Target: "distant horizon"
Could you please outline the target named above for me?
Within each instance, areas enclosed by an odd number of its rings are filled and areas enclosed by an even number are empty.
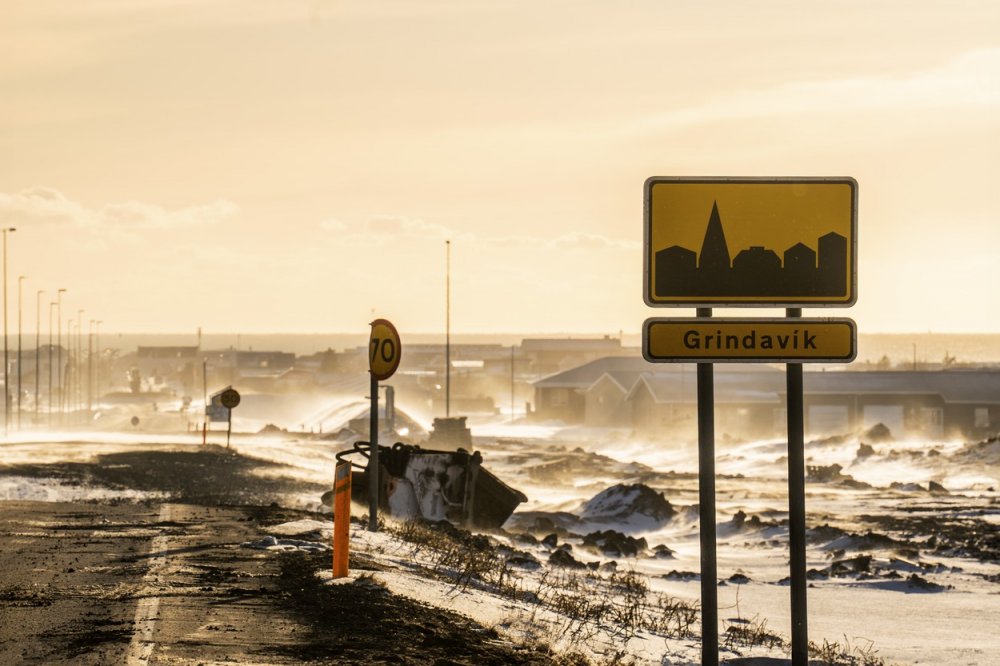
[[[621,333],[626,336],[641,336],[641,330],[624,330],[620,332],[608,333],[601,332],[543,331],[504,331],[482,332],[452,331],[451,336],[515,336],[520,335],[538,337],[602,338],[606,336],[616,338]],[[235,335],[349,335],[367,334],[366,328],[355,331],[340,330],[334,331],[250,331],[220,331],[202,332],[202,336]],[[859,335],[956,335],[987,336],[1000,335],[1000,330],[983,332],[968,331],[935,330],[917,331],[859,331]],[[184,331],[102,331],[100,335],[192,335],[197,336],[197,332]],[[435,335],[446,336],[446,331],[401,331],[401,335],[433,336]],[[8,337],[15,338],[17,333],[11,333]],[[27,337],[28,331],[21,334]],[[42,335],[48,335],[47,331]]]

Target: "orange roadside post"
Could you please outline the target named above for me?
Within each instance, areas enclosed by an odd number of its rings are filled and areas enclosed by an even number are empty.
[[[333,502],[334,514],[333,555],[333,578],[345,578],[348,574],[349,554],[349,538],[351,487],[351,462],[344,461],[337,464],[335,473],[334,496]]]

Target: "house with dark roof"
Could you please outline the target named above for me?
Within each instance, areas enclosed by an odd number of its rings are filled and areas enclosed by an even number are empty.
[[[1000,431],[1000,369],[955,369],[927,371],[808,371],[804,373],[804,415],[807,434],[816,435],[851,432],[883,422],[897,436],[940,437],[954,435],[981,437]],[[653,364],[636,357],[605,357],[534,382],[536,418],[597,426],[625,427],[650,432],[697,427],[696,375],[693,364]],[[714,376],[716,432],[737,437],[781,436],[786,430],[786,377],[781,366],[742,364],[716,364]]]

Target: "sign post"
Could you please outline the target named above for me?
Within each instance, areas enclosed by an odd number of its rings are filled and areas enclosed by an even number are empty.
[[[239,393],[229,385],[224,389],[210,396],[206,402],[205,411],[205,421],[202,432],[203,445],[207,440],[207,424],[211,422],[227,422],[227,449],[230,443],[232,416],[232,409],[239,405],[241,398]]]
[[[716,519],[714,439],[714,371],[712,363],[697,363],[697,401],[699,469],[699,516],[701,605],[702,609],[702,664],[718,664],[718,613]],[[700,308],[696,311],[699,317],[711,318],[711,308]]]
[[[241,399],[240,394],[235,390],[230,387],[221,392],[219,397],[221,405],[227,409],[227,448],[230,448],[230,442],[232,418],[232,410],[239,405]]]
[[[786,376],[788,457],[790,580],[791,586],[792,656],[793,664],[808,664],[806,549],[805,501],[803,372],[802,363],[788,363]],[[801,316],[801,309],[788,308],[787,317],[793,319]]]
[[[650,307],[695,307],[698,317],[647,319],[643,327],[643,356],[649,362],[695,362],[698,369],[699,496],[702,614],[702,665],[718,665],[718,632],[714,441],[714,383],[713,362],[786,362],[789,496],[789,530],[793,666],[806,666],[808,658],[804,451],[803,362],[851,362],[856,356],[856,325],[849,319],[802,319],[802,307],[851,307],[857,300],[857,182],[850,178],[653,178],[644,185],[644,300]],[[786,309],[786,318],[711,318],[712,307],[780,307]]]
[[[398,367],[401,357],[401,344],[398,332],[392,323],[384,319],[375,319],[371,324],[369,347],[370,393],[370,449],[368,465],[369,521],[368,529],[373,532],[377,531],[377,511],[379,495],[379,455],[378,436],[379,432],[378,409],[378,399],[379,381],[387,379],[392,376]]]

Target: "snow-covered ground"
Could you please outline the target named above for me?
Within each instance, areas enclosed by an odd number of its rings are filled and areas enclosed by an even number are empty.
[[[1000,563],[973,547],[995,538],[1000,524],[1000,442],[922,441],[872,441],[849,437],[807,443],[806,464],[814,467],[815,482],[807,483],[808,567],[815,570],[809,589],[809,630],[811,641],[870,642],[888,662],[957,665],[994,663],[1000,651]],[[648,547],[633,558],[581,547],[580,539],[561,532],[558,543],[572,545],[572,555],[582,563],[618,560],[619,568],[647,575],[652,590],[698,602],[699,547],[697,513],[697,452],[694,442],[641,440],[621,431],[497,424],[474,429],[486,468],[529,497],[505,526],[510,534],[526,533],[537,516],[550,517],[575,535],[609,528],[646,541]],[[790,625],[787,557],[785,444],[779,440],[717,444],[717,522],[720,619],[766,618],[768,630],[788,638]],[[1,444],[5,464],[84,460],[103,453],[171,444],[200,442],[200,434],[166,436],[140,432],[119,433],[69,432],[19,438]],[[398,560],[393,572],[379,576],[389,588],[429,602],[451,606],[512,634],[528,631],[511,602],[477,598],[417,581],[404,565],[410,556],[397,544],[377,542],[390,536],[356,532],[356,545]],[[350,446],[350,442],[281,435],[270,436],[235,434],[231,446],[241,453],[291,466],[280,473],[323,484],[331,481],[336,453]],[[616,484],[640,484],[662,495],[677,512],[667,519],[635,514],[609,519],[587,502]],[[3,475],[0,479],[0,499],[70,499],[129,498],[128,492],[81,488],[54,480]],[[629,650],[647,663],[696,663],[697,644],[639,637],[629,642]],[[518,541],[515,546],[546,562],[554,548]],[[302,506],[317,508],[318,497],[290,498]],[[655,546],[665,546],[672,555],[656,554]],[[209,435],[218,444],[224,432]],[[531,621],[543,622],[535,611]]]

